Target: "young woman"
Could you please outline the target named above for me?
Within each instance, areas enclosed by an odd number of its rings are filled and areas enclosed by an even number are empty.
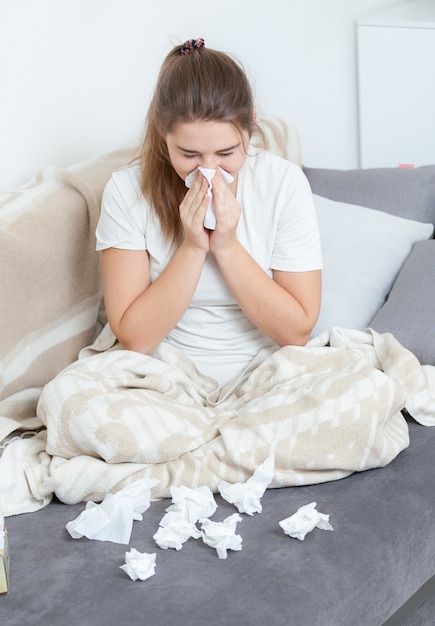
[[[37,415],[47,427],[47,453],[63,459],[83,460],[105,477],[97,495],[116,488],[137,472],[158,472],[160,495],[168,495],[171,484],[207,484],[215,489],[220,478],[240,480],[243,463],[249,473],[283,440],[279,465],[287,473],[289,452],[294,444],[289,428],[298,395],[301,371],[294,363],[287,347],[306,344],[319,313],[321,286],[321,254],[316,216],[309,184],[298,166],[249,144],[253,133],[258,131],[251,89],[242,67],[226,54],[206,48],[201,38],[173,49],[164,61],[149,110],[141,159],[113,174],[105,189],[97,232],[97,249],[101,250],[105,302],[109,324],[91,348],[43,389]],[[215,221],[205,222],[212,199]],[[271,432],[267,436],[257,418],[265,419]],[[238,428],[243,442],[230,437]],[[60,479],[60,492],[70,482]]]
[[[170,497],[173,486],[208,487],[216,492],[222,482],[244,483],[267,458],[273,465],[272,487],[336,480],[356,471],[385,465],[409,442],[406,422],[400,412],[405,396],[398,371],[390,377],[373,365],[381,355],[351,348],[338,333],[339,347],[312,344],[304,348],[318,316],[321,290],[321,250],[311,190],[300,168],[251,144],[251,137],[257,130],[252,93],[243,70],[227,54],[207,49],[200,38],[173,49],[163,64],[148,115],[141,159],[114,174],[105,189],[97,232],[97,248],[101,250],[105,299],[109,324],[80,358],[48,383],[42,391],[36,413],[46,428],[46,451],[52,458],[43,483],[63,501],[98,500],[137,479],[154,479],[153,498]],[[208,212],[211,199],[215,210],[210,222]],[[396,371],[389,360],[388,371]]]
[[[207,48],[201,38],[174,48],[164,60],[149,110],[141,158],[137,163],[113,174],[105,190],[97,233],[97,249],[101,250],[105,303],[110,327],[124,349],[151,355],[162,342],[172,344],[194,363],[199,371],[215,379],[222,386],[237,379],[262,348],[305,344],[317,320],[321,295],[321,255],[316,217],[309,185],[300,169],[283,159],[250,146],[250,138],[258,130],[252,91],[243,69],[227,54]],[[203,223],[212,198],[214,204],[215,228],[206,228]],[[189,176],[195,178],[189,189],[185,184]]]

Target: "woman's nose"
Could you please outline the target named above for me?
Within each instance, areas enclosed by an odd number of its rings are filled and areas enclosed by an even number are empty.
[[[200,166],[206,169],[210,169],[215,170],[219,165],[219,158],[215,156],[206,156],[208,157],[203,157],[201,161]]]

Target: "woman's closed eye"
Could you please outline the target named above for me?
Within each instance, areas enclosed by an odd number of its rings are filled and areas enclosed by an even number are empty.
[[[227,152],[217,153],[219,157],[227,157],[233,155],[234,153],[232,150],[231,152]],[[198,154],[187,153],[183,153],[183,157],[186,158],[191,158],[189,159],[195,158],[199,156]]]

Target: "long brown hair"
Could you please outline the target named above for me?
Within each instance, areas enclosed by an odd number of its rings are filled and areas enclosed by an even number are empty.
[[[163,233],[174,244],[181,240],[183,233],[182,225],[179,214],[179,206],[187,190],[183,181],[174,170],[170,161],[167,147],[166,138],[176,124],[180,122],[203,121],[223,121],[233,123],[239,131],[248,131],[250,138],[254,130],[259,130],[256,125],[252,90],[242,66],[225,53],[202,46],[182,55],[181,46],[174,47],[165,59],[161,68],[152,100],[147,113],[145,133],[141,153],[141,189],[160,222]]]

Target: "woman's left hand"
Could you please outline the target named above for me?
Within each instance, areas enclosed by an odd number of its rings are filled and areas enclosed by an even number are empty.
[[[215,253],[233,245],[237,242],[236,232],[242,209],[230,188],[224,180],[218,169],[212,180],[212,186],[216,217],[216,229],[210,232],[210,250]]]

